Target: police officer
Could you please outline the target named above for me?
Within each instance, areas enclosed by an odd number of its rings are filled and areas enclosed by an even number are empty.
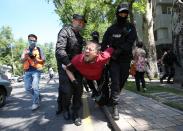
[[[74,73],[74,74],[77,80],[73,82],[69,81],[68,77],[65,71],[62,66],[62,64],[67,66],[69,69],[70,63],[70,59],[77,54],[81,53],[84,42],[82,37],[79,32],[84,28],[86,21],[83,15],[75,14],[74,13],[71,25],[67,25],[63,27],[60,31],[58,35],[58,39],[56,45],[56,56],[58,68],[59,78],[59,79],[58,100],[57,98],[58,105],[58,109],[56,113],[56,114],[60,114],[63,110],[64,119],[70,119],[70,113],[69,108],[72,101],[72,118],[74,122],[77,126],[81,125],[81,120],[79,116],[79,110],[81,106],[81,98],[83,89],[82,88],[81,84],[82,78],[78,71]],[[72,100],[70,99],[73,98]]]
[[[102,43],[102,50],[109,46],[113,47],[115,50],[110,61],[109,66],[109,70],[111,78],[111,93],[110,100],[108,104],[112,106],[113,108],[113,112],[112,117],[113,115],[114,120],[119,120],[119,114],[117,106],[119,102],[119,98],[120,92],[124,86],[125,83],[129,75],[130,61],[131,63],[132,55],[132,48],[133,44],[137,37],[136,30],[133,24],[129,23],[127,20],[129,12],[129,8],[127,3],[122,3],[117,6],[116,14],[117,22],[108,28],[104,35]]]

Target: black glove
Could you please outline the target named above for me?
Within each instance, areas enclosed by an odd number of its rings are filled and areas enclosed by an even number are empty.
[[[75,88],[79,88],[80,85],[79,84],[77,80],[73,80],[75,81],[72,81],[72,86]]]

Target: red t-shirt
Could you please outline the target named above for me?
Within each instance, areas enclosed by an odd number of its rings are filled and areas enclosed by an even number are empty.
[[[100,79],[103,72],[104,67],[106,63],[107,63],[111,56],[113,52],[113,48],[108,48],[103,52],[99,53],[99,55],[97,57],[95,62],[91,63],[85,63],[83,59],[84,55],[85,54],[79,54],[73,57],[73,60],[72,58],[71,62],[74,66],[86,79],[91,80],[98,80]]]

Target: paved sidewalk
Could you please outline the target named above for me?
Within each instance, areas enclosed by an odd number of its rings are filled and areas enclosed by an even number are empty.
[[[123,90],[120,97],[119,111],[120,113],[120,120],[116,121],[114,121],[122,131],[142,131],[146,130],[151,131],[183,131],[183,112],[167,106],[156,101],[150,98],[145,97],[126,90]],[[107,107],[107,109],[111,112],[111,108]]]

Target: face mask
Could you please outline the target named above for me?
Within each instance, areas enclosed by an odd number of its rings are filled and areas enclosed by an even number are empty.
[[[72,26],[74,30],[80,31],[84,28],[78,25],[74,25]]]
[[[127,20],[128,17],[122,17],[117,15],[117,23],[120,24],[124,24]]]
[[[29,41],[29,46],[30,48],[34,48],[36,45],[36,41],[33,41],[29,40],[28,43]]]

